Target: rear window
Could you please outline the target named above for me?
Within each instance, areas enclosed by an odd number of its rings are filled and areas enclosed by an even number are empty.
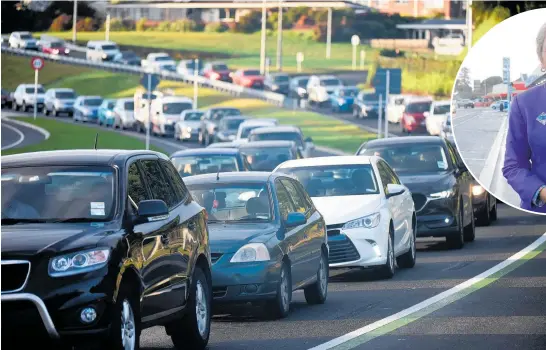
[[[409,113],[423,113],[430,110],[431,104],[431,102],[419,102],[417,103],[411,103],[406,106],[406,112]]]
[[[29,34],[20,34],[20,38],[25,40],[29,40],[34,38]]]
[[[213,66],[212,64],[212,69],[217,71],[228,70],[228,69],[227,65],[223,64],[214,64]]]
[[[48,45],[52,48],[61,48],[63,47],[63,43],[61,42],[52,42]]]
[[[127,110],[131,111],[134,110],[134,102],[132,101],[128,101],[124,103],[124,109]]]
[[[385,145],[371,146],[363,150],[358,154],[362,155],[371,156],[376,155],[382,157],[392,168],[395,172],[402,175],[409,174],[438,173],[446,172],[450,167],[444,148],[440,145],[436,144],[405,144],[403,145]]]
[[[170,159],[179,173],[183,177],[210,173],[225,172],[235,172],[240,171],[238,165],[236,155],[195,155],[191,156],[177,157]]]
[[[289,81],[289,77],[287,76],[275,76],[274,79],[275,82],[287,82]]]
[[[102,48],[102,50],[107,51],[116,50],[118,49],[117,46],[113,45],[103,45]]]
[[[221,123],[224,129],[233,130],[238,130],[239,126],[246,120],[242,119],[223,119]]]
[[[34,93],[35,90],[34,87],[29,87],[25,88],[26,93]],[[38,87],[37,89],[37,93],[40,94],[46,93],[45,92],[45,91],[43,87]]]
[[[300,134],[296,132],[276,132],[272,133],[254,134],[250,136],[249,141],[294,141],[299,147],[303,147],[302,139]]]
[[[260,71],[256,70],[245,70],[247,71],[243,71],[243,75],[246,76],[258,76],[260,75]]]
[[[97,107],[101,105],[102,101],[101,99],[85,99],[83,104],[86,106],[88,106]]]
[[[156,58],[155,56],[155,61],[172,61],[171,57],[169,56],[157,56]]]
[[[211,119],[214,120],[219,120],[226,116],[237,116],[241,115],[241,114],[240,110],[236,109],[217,109],[211,111]]]
[[[295,159],[296,156],[290,147],[279,147],[247,148],[246,147],[240,150],[246,159],[253,171],[272,171],[279,165],[285,161]]]
[[[321,86],[336,86],[341,85],[339,80],[337,79],[323,79],[325,80],[321,80],[320,83]]]
[[[59,91],[55,93],[55,97],[61,99],[75,99],[76,96],[75,96],[74,92],[64,91]]]
[[[189,121],[200,121],[202,116],[205,113],[199,112],[192,112],[190,113],[186,113],[185,116],[184,120]]]
[[[166,114],[180,114],[184,111],[192,108],[193,107],[192,103],[181,102],[177,102],[175,103],[167,103],[163,105],[163,112]]]

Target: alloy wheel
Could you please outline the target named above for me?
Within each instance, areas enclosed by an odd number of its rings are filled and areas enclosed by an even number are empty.
[[[287,311],[289,308],[289,287],[286,269],[283,268],[281,271],[281,286],[280,290],[281,294],[281,298],[282,306],[283,310]]]
[[[199,334],[203,337],[205,337],[207,328],[208,312],[208,308],[207,301],[203,285],[199,279],[196,284],[196,299],[195,304],[196,310],[196,317]]]
[[[326,270],[327,268],[325,260],[323,256],[322,256],[320,261],[319,272],[319,277],[321,294],[323,295],[326,293],[328,280],[327,282],[327,274]]]
[[[135,325],[134,314],[130,303],[128,299],[125,299],[122,304],[121,323],[121,336],[123,349],[128,350],[134,350],[136,342]]]

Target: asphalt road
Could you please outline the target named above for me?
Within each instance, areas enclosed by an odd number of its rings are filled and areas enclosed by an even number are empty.
[[[28,127],[17,124],[3,118],[1,120],[2,129],[1,127],[1,146],[3,150],[22,147],[42,142],[45,138],[43,134],[36,130]],[[6,112],[2,111],[2,117],[10,116],[10,112]]]

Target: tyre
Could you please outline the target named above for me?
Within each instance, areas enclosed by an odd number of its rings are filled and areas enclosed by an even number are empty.
[[[416,226],[414,223],[412,233],[410,237],[410,250],[397,258],[396,261],[397,261],[397,265],[401,268],[412,268],[415,266],[416,260]]]
[[[322,251],[319,266],[317,273],[317,281],[304,289],[304,293],[307,303],[311,305],[318,304],[322,304],[326,301],[328,290],[329,267],[327,254]]]
[[[187,308],[187,313],[182,319],[170,323],[167,327],[167,331],[171,338],[176,349],[202,349],[206,348],[210,337],[212,287],[203,270],[197,265],[194,271]]]
[[[266,309],[267,311],[267,315],[271,317],[276,319],[281,318],[285,318],[289,313],[290,307],[290,303],[292,299],[292,288],[290,268],[288,262],[283,262],[281,267],[280,276],[279,282],[277,286],[277,293],[275,299],[268,302]]]
[[[25,100],[24,102],[23,100],[22,109],[24,112],[28,112],[29,108],[26,104]]]
[[[49,116],[50,113],[48,109],[46,108],[48,107],[44,107],[44,114],[45,116]]]
[[[454,233],[446,237],[446,241],[448,245],[451,249],[461,249],[464,245],[464,218],[463,214],[462,201],[461,202],[461,206],[459,214],[457,228],[457,232]]]
[[[476,217],[476,223],[480,226],[486,226],[490,225],[491,221],[491,215],[489,197],[487,196],[485,207],[485,209],[479,212]]]
[[[467,242],[471,242],[475,240],[475,221],[473,215],[473,213],[470,222],[470,224],[465,227],[464,230],[464,241]]]
[[[142,133],[143,131],[143,129],[140,123],[139,122],[135,123],[137,124],[136,127],[136,132],[138,133]]]
[[[58,117],[59,115],[58,111],[54,108],[53,107],[52,113],[54,117]]]
[[[139,312],[140,308],[138,296],[134,294],[130,284],[125,283],[121,286],[113,312],[111,327],[111,331],[102,348],[106,349],[125,350],[135,350],[139,349],[140,325],[140,316]]]
[[[389,229],[388,240],[387,259],[386,263],[379,268],[379,276],[385,279],[389,279],[393,277],[395,272],[395,262],[393,242],[393,235],[392,228]]]
[[[491,221],[496,221],[497,219],[497,202],[495,199],[495,203],[493,208],[491,209],[490,214]]]

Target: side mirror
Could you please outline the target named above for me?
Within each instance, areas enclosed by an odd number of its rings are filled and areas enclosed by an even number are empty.
[[[169,214],[168,208],[166,204],[163,200],[142,200],[138,205],[138,217],[145,222],[151,222],[163,220],[167,218]]]
[[[304,214],[295,212],[290,212],[292,213],[289,213],[286,220],[285,221],[285,225],[288,227],[293,227],[305,224],[307,222],[306,218]]]
[[[307,137],[305,140],[306,143],[312,143],[313,141],[311,137]]]
[[[405,192],[405,187],[401,185],[397,184],[388,184],[387,187],[387,191],[386,198],[389,198],[400,195]]]

